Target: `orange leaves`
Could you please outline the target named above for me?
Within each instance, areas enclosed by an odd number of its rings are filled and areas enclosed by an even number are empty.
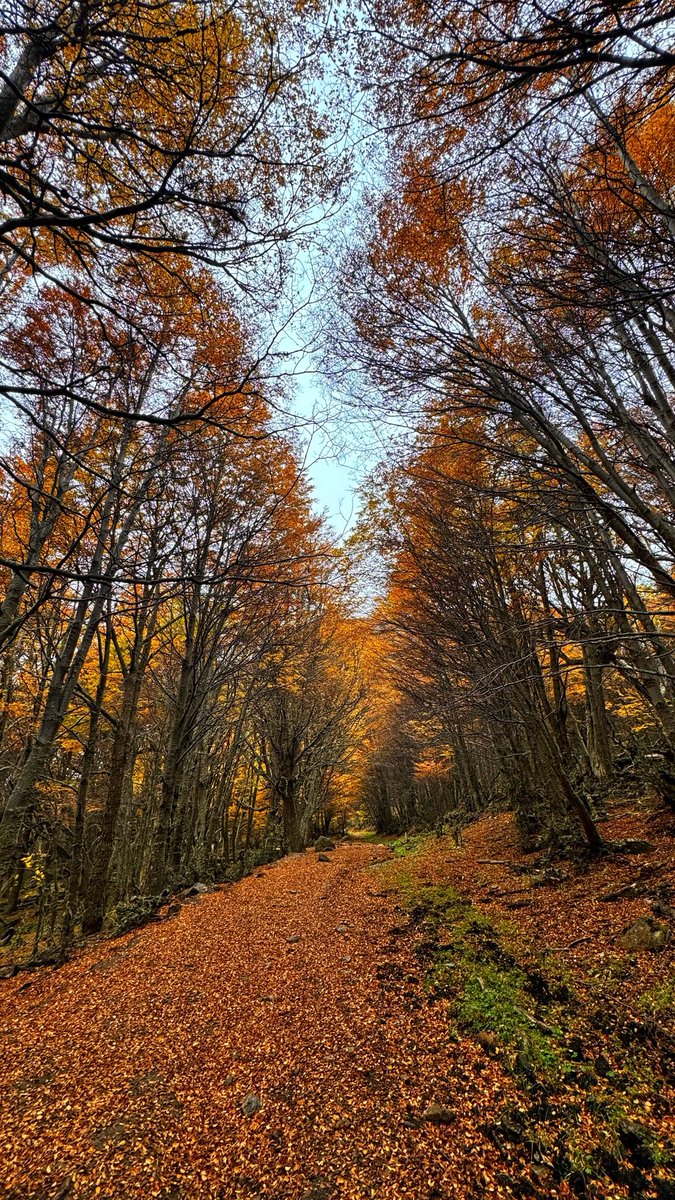
[[[646,113],[638,120],[632,120],[626,142],[627,148],[639,167],[664,195],[668,195],[675,182],[675,106],[666,98],[646,96]]]
[[[425,1004],[418,963],[407,938],[392,939],[390,929],[402,919],[382,890],[377,864],[389,856],[382,848],[356,845],[338,848],[330,863],[320,863],[313,852],[289,859],[184,908],[175,919],[139,930],[130,937],[91,947],[56,973],[37,973],[26,992],[12,982],[0,984],[0,1025],[6,1033],[5,1087],[0,1098],[0,1124],[6,1185],[28,1194],[40,1188],[53,1200],[69,1176],[82,1200],[99,1195],[141,1200],[182,1193],[188,1200],[243,1200],[252,1193],[296,1200],[320,1189],[343,1200],[379,1197],[385,1179],[388,1200],[427,1197],[430,1187],[465,1194],[496,1174],[495,1149],[477,1127],[506,1084],[493,1063],[473,1075],[474,1048],[453,1041],[445,1006]],[[451,1076],[447,1099],[457,1111],[457,1123],[449,1133],[416,1121]],[[252,1120],[242,1116],[241,1102],[252,1093],[262,1104]]]
[[[472,195],[468,183],[461,178],[445,180],[432,154],[420,155],[408,151],[401,169],[400,195],[390,194],[379,215],[381,242],[371,249],[371,258],[378,270],[387,274],[401,286],[405,286],[406,276],[410,285],[423,287],[425,279],[439,285],[457,272],[462,277],[467,267],[463,224],[472,207]]]

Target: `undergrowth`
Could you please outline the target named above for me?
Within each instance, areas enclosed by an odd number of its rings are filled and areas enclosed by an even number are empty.
[[[543,998],[550,1003],[570,1000],[570,988],[559,980],[546,979],[539,968],[527,968],[520,964],[509,947],[511,929],[504,923],[497,927],[482,913],[447,887],[408,890],[408,906],[412,919],[422,930],[416,953],[426,964],[425,986],[433,997],[449,999],[451,1015],[459,1031],[474,1034],[492,1034],[506,1051],[509,1066],[514,1072],[531,1076],[534,1072],[549,1083],[558,1082],[571,1068],[562,1025],[543,1021],[537,1011]]]
[[[415,951],[424,969],[424,985],[430,1001],[444,1000],[457,1036],[474,1036],[514,1079],[526,1098],[522,1138],[537,1148],[557,1179],[565,1179],[576,1194],[589,1196],[593,1179],[606,1178],[626,1189],[621,1194],[633,1197],[669,1196],[661,1172],[673,1171],[675,1159],[670,1148],[660,1143],[645,1122],[658,1110],[662,1080],[668,1072],[668,1042],[664,1050],[661,1018],[673,1001],[673,983],[666,982],[635,1000],[646,1021],[637,1024],[615,1008],[612,988],[624,970],[623,960],[613,956],[576,987],[566,967],[546,948],[524,948],[512,924],[494,921],[447,886],[432,885],[422,879],[414,857],[424,839],[410,838],[395,853],[398,859],[383,868],[390,882],[397,888],[417,934]],[[656,1171],[660,1182],[652,1183],[644,1172]],[[493,1128],[499,1141],[499,1121]]]

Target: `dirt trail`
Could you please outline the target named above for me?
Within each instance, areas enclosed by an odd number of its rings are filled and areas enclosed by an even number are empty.
[[[60,970],[20,976],[0,986],[0,1135],[3,1200],[61,1200],[66,1198],[197,1200],[201,1199],[338,1200],[366,1197],[414,1200],[511,1195],[509,1187],[495,1179],[495,1150],[478,1128],[482,1116],[502,1103],[510,1088],[495,1062],[486,1060],[471,1041],[453,1042],[443,1004],[427,1005],[409,940],[398,931],[395,897],[384,895],[375,862],[388,852],[364,845],[347,845],[322,864],[312,852],[294,856],[186,907],[172,920],[90,948]],[[451,1106],[457,1117],[451,1127],[416,1122],[433,1101]],[[250,1094],[261,1100],[260,1111],[248,1118],[240,1106]]]

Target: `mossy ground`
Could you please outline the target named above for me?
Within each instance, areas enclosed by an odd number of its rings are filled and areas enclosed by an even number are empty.
[[[576,1194],[640,1197],[671,1196],[669,1181],[675,1177],[675,1154],[663,1136],[659,1118],[665,1116],[662,1091],[673,1065],[674,1045],[664,1020],[673,1003],[673,981],[665,981],[642,994],[636,1002],[645,1019],[638,1023],[617,1003],[616,983],[630,968],[625,956],[610,953],[581,980],[546,946],[533,947],[521,934],[516,917],[511,921],[495,920],[449,886],[434,884],[424,878],[424,839],[410,839],[400,848],[391,846],[396,858],[377,870],[398,893],[409,916],[430,1002],[445,1002],[457,1036],[475,1036],[515,1080],[524,1100],[516,1112],[501,1116],[494,1126],[496,1139],[520,1137],[530,1142],[533,1155],[552,1167],[555,1179],[565,1179]]]

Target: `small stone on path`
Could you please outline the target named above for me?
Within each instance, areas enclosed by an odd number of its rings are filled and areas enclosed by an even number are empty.
[[[336,849],[335,843],[328,837],[323,836],[318,838],[314,845],[315,851],[332,851]]]
[[[437,1102],[433,1102],[427,1108],[422,1115],[421,1119],[426,1122],[438,1125],[448,1125],[454,1123],[456,1116],[451,1110]]]
[[[659,923],[650,917],[641,917],[629,926],[619,935],[617,942],[622,949],[631,952],[645,950],[662,951],[670,938],[670,931],[668,926]]]
[[[210,891],[209,887],[203,883],[197,882],[187,890],[186,895],[193,896],[205,894]]]

